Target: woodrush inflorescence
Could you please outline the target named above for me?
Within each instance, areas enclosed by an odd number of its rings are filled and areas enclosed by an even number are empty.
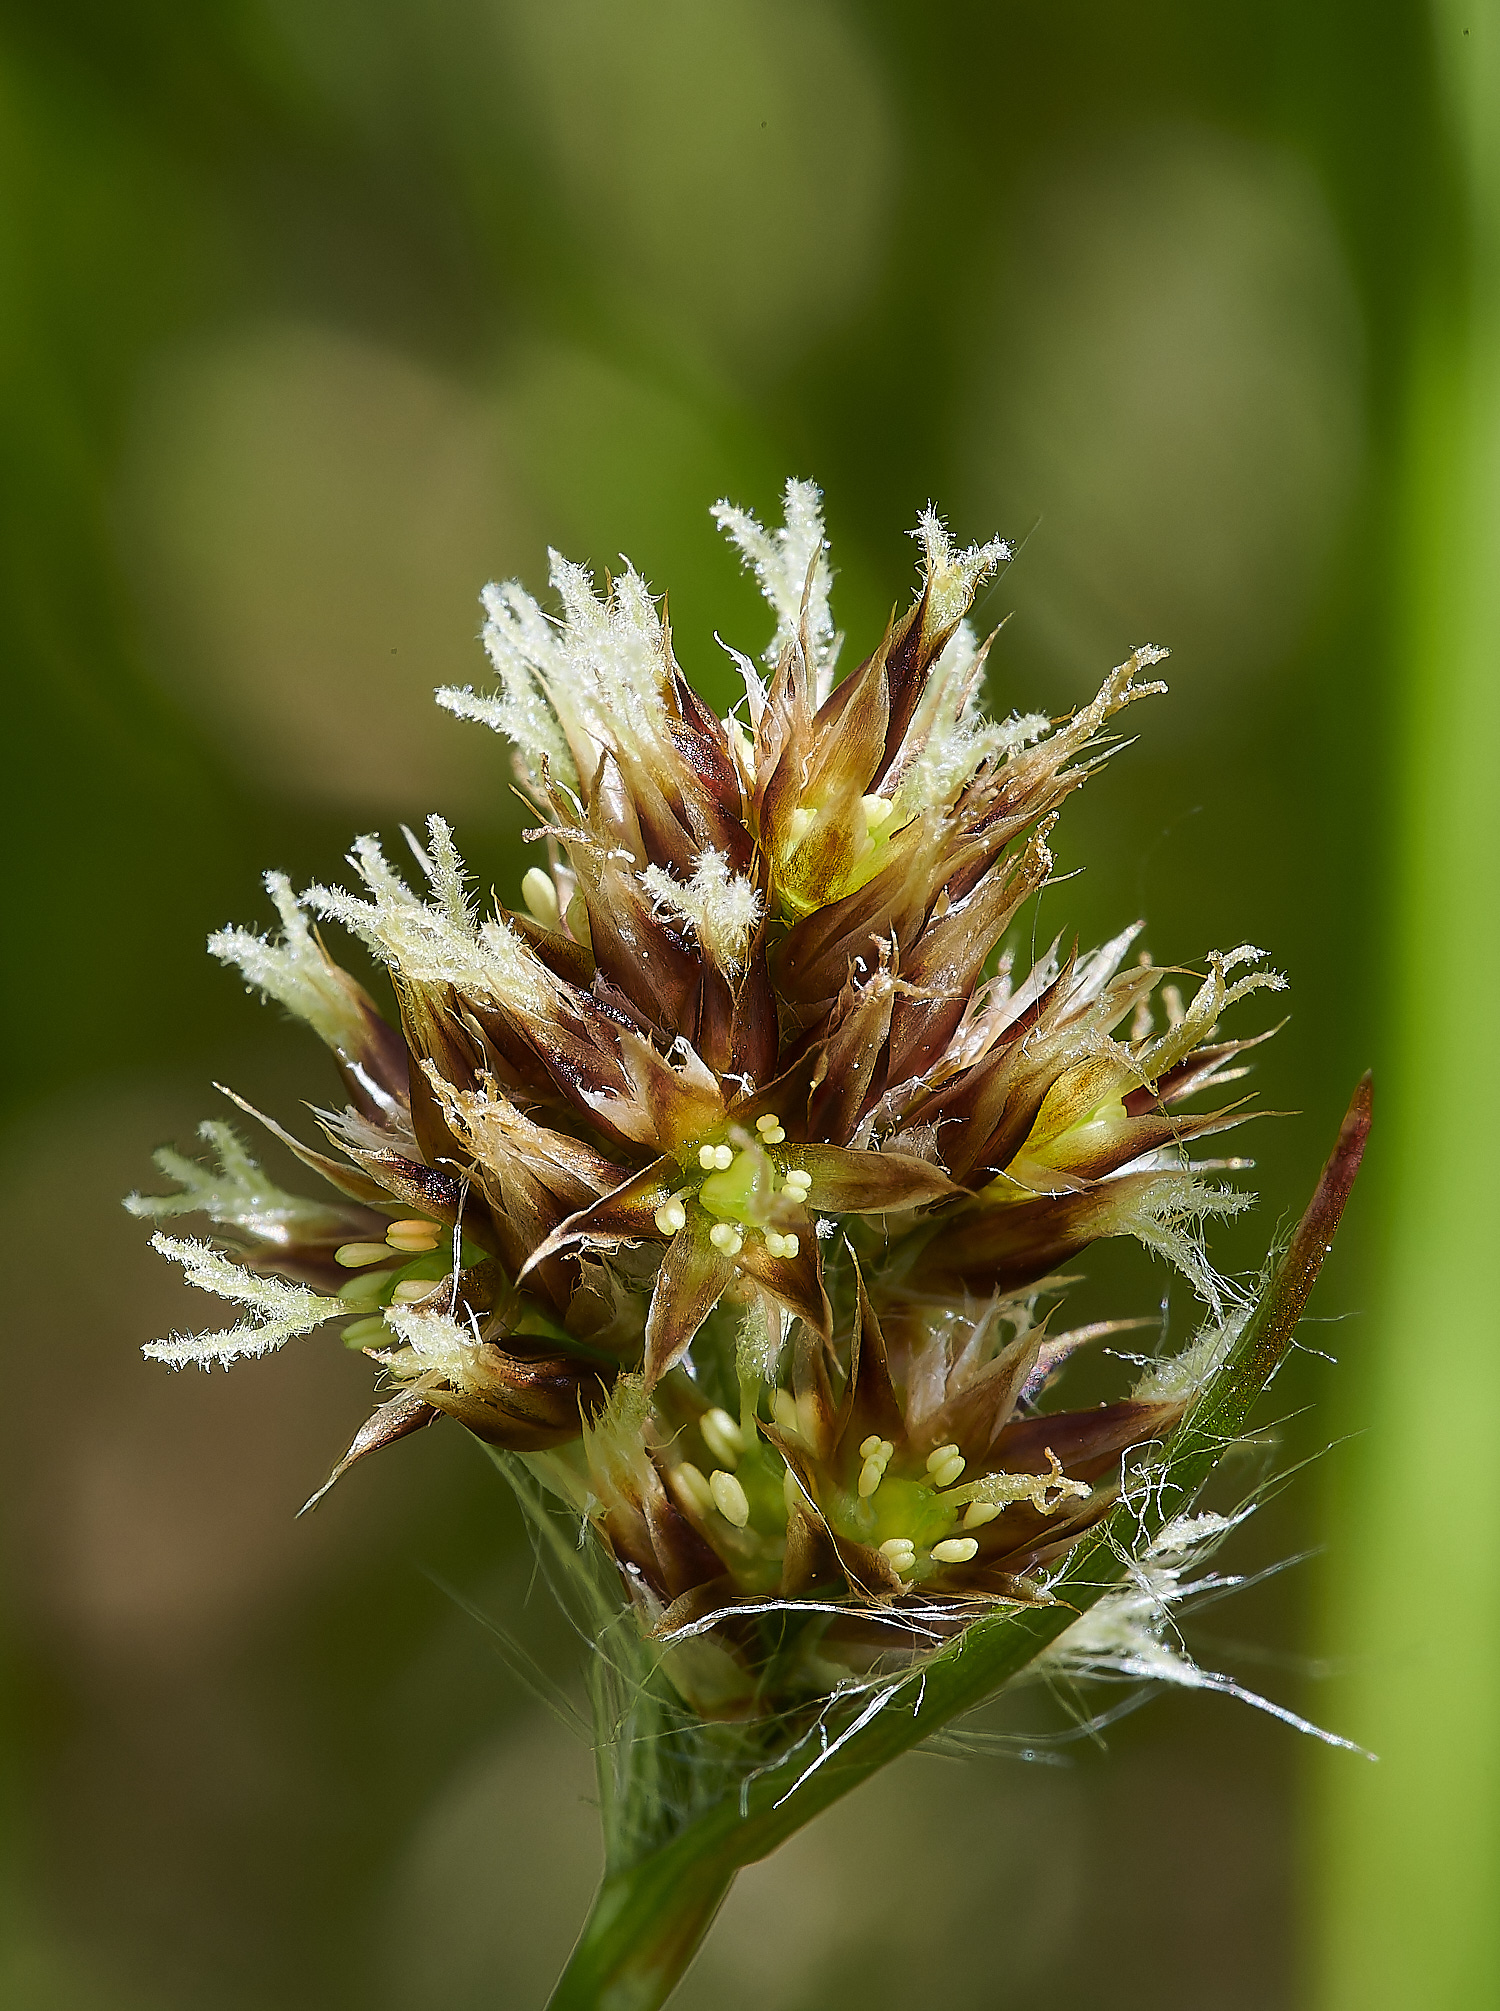
[[[219,932],[211,951],[311,1026],[333,1053],[349,1102],[319,1115],[326,1151],[267,1124],[340,1198],[308,1201],[276,1189],[226,1125],[203,1127],[217,1165],[158,1155],[179,1192],[129,1201],[139,1215],[207,1214],[216,1240],[154,1240],[198,1285],[247,1309],[232,1330],[148,1346],[164,1362],[227,1363],[336,1321],[392,1386],[336,1471],[445,1415],[511,1453],[592,1529],[685,1705],[705,1719],[749,1719],[821,1695],[892,1650],[891,1621],[919,1615],[928,1645],[999,1603],[1046,1601],[1046,1573],[1116,1500],[1125,1454],[1170,1434],[1226,1347],[1235,1314],[1201,1247],[1202,1220],[1245,1204],[1188,1158],[1190,1142],[1242,1121],[1241,1106],[1187,1107],[1243,1072],[1220,1018],[1250,992],[1282,983],[1253,948],[1212,956],[1190,985],[1134,953],[1136,927],[1088,955],[1051,949],[1022,972],[1002,943],[1051,871],[1048,837],[1062,804],[1103,759],[1114,717],[1163,685],[1144,676],[1164,652],[1138,648],[1072,718],[986,718],[977,705],[986,655],[966,619],[977,590],[1010,555],[1002,542],[957,550],[935,514],[920,519],[921,581],[914,603],[842,681],[818,491],[793,481],[778,531],[723,503],[714,513],[754,572],[777,619],[762,670],[735,652],[744,701],[720,719],[682,673],[660,608],[631,567],[599,593],[586,570],[552,555],[555,617],[515,583],[485,590],[485,639],[498,687],[438,693],[441,704],[508,737],[544,854],[518,877],[521,905],[480,912],[447,824],[408,837],[418,888],[365,836],[349,855],[360,891],[267,878],[281,933]],[[1051,1332],[1056,1276],[1096,1239],[1132,1235],[1180,1270],[1209,1309],[1205,1339],[1114,1403],[1049,1409],[1049,1388],[1071,1352],[1132,1320]],[[400,1029],[326,949],[310,917],[345,928],[388,970]]]

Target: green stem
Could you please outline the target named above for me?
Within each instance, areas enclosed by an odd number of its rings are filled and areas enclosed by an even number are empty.
[[[900,1755],[988,1699],[1019,1673],[1124,1574],[1127,1558],[1161,1527],[1190,1506],[1226,1447],[1240,1434],[1251,1406],[1285,1355],[1354,1181],[1370,1121],[1369,1077],[1359,1086],[1317,1191],[1231,1353],[1175,1436],[1144,1497],[1123,1503],[1073,1553],[1055,1585],[1056,1605],[1003,1609],[975,1621],[950,1646],[881,1689],[861,1691],[827,1728],[758,1773],[635,1864],[606,1876],[572,1957],[550,2002],[549,2011],[656,2011],[684,1973],[739,1869],[769,1854],[807,1821]]]
[[[740,1865],[715,1856],[692,1856],[685,1865],[671,1850],[654,1852],[629,1872],[604,1879],[568,1964],[549,2002],[548,2011],[658,2011],[690,1964],[732,1884]]]

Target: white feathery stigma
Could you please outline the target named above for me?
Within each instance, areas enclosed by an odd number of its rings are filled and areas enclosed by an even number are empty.
[[[737,547],[778,619],[775,634],[763,657],[773,668],[785,647],[799,633],[805,593],[807,602],[807,633],[814,660],[807,666],[814,677],[819,703],[829,692],[842,637],[835,632],[830,607],[831,571],[828,561],[820,491],[813,482],[791,479],[784,491],[784,526],[771,533],[748,512],[723,499],[712,507],[713,519]]]
[[[300,1284],[247,1271],[202,1240],[177,1240],[158,1233],[152,1237],[152,1247],[160,1254],[182,1264],[192,1285],[246,1308],[252,1317],[234,1328],[199,1336],[172,1335],[169,1339],[148,1343],[142,1353],[176,1368],[192,1363],[204,1368],[266,1353],[330,1320],[348,1314],[349,1306],[338,1298],[327,1298]]]
[[[512,927],[495,916],[477,924],[465,888],[465,871],[447,823],[435,815],[428,820],[429,847],[423,848],[409,831],[406,837],[435,897],[428,902],[420,899],[390,866],[376,837],[362,836],[348,857],[373,897],[368,903],[342,889],[315,885],[302,897],[320,914],[349,928],[390,968],[416,981],[468,986],[502,1003],[538,1014],[548,1011],[555,991],[545,968]]]
[[[207,948],[223,964],[239,967],[247,986],[278,1002],[307,1023],[333,1049],[357,1047],[361,1033],[361,1015],[345,975],[334,965],[314,936],[302,906],[285,873],[269,871],[263,882],[277,909],[283,929],[279,939],[258,935],[240,926],[228,926],[209,935]]]
[[[691,877],[685,883],[676,880],[665,868],[649,864],[639,877],[659,907],[665,908],[692,926],[703,949],[722,970],[736,974],[742,966],[751,935],[762,917],[763,899],[751,880],[731,871],[726,855],[711,847],[698,854]]]

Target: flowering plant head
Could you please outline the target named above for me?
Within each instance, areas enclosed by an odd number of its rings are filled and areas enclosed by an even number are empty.
[[[283,924],[276,938],[226,928],[209,947],[313,1028],[332,1052],[348,1096],[316,1149],[270,1126],[338,1198],[298,1200],[271,1186],[226,1126],[205,1127],[218,1170],[162,1154],[181,1192],[130,1201],[144,1215],[206,1211],[221,1243],[155,1239],[201,1285],[249,1309],[231,1331],[154,1343],[146,1352],[171,1364],[229,1362],[334,1321],[391,1386],[337,1470],[446,1414],[503,1454],[528,1498],[562,1504],[589,1528],[678,1711],[696,1723],[795,1725],[797,1712],[920,1659],[995,1611],[1049,1605],[1057,1566],[1112,1513],[1134,1449],[1167,1444],[1242,1337],[1252,1310],[1208,1265],[1200,1225],[1246,1203],[1190,1157],[1193,1142],[1243,1121],[1243,1104],[1218,1100],[1257,1038],[1220,1034],[1231,1007],[1282,982],[1250,947],[1214,955],[1190,983],[1135,954],[1136,926],[1087,955],[1055,945],[1022,969],[1005,941],[1051,872],[1048,838],[1062,805],[1104,759],[1116,715],[1164,686],[1145,677],[1164,652],[1138,648],[1074,716],[987,718],[978,704],[987,650],[967,621],[977,590],[1010,555],[1000,541],[958,550],[934,513],[921,517],[919,590],[869,655],[841,678],[818,491],[793,481],[777,531],[722,503],[714,513],[757,577],[777,624],[760,667],[733,651],[745,696],[720,719],[683,674],[662,612],[632,567],[599,592],[587,571],[553,555],[554,616],[516,584],[486,589],[484,634],[497,688],[439,692],[441,704],[508,737],[540,849],[510,905],[479,911],[449,826],[434,815],[405,878],[369,836],[350,855],[359,890],[266,879]],[[1062,1327],[1060,1273],[1098,1239],[1133,1236],[1181,1272],[1206,1307],[1201,1338],[1103,1406],[1059,1408],[1051,1387],[1072,1351],[1135,1320]],[[354,934],[389,972],[399,1027],[325,948],[310,916]]]

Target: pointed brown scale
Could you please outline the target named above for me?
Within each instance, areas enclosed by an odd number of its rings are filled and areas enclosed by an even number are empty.
[[[1049,1015],[1038,1023],[1031,1036],[1011,1046],[1012,1061],[1004,1103],[974,1162],[975,1167],[998,1172],[1022,1155],[1047,1101],[1057,1087],[1068,1050],[1065,1020]],[[1090,1080],[1103,1087],[1111,1081],[1107,1062],[1092,1058],[1083,1065],[1090,1073]],[[1089,1107],[1083,1096],[1071,1097],[1066,1089],[1057,1104],[1069,1097],[1068,1109],[1060,1113],[1069,1123]]]
[[[906,1114],[907,1124],[942,1126],[943,1156],[955,1178],[967,1182],[978,1167],[985,1178],[995,1165],[993,1143],[1001,1123],[1009,1118],[1011,1100],[1019,1076],[1027,1075],[1028,1038],[1056,1002],[1071,970],[1071,962],[1064,972],[999,1035],[992,1050],[954,1080],[916,1102]],[[1046,1071],[1034,1069],[1035,1089],[1026,1105],[1026,1129],[1045,1095]]]
[[[839,711],[836,720],[824,720],[834,702],[832,698],[812,722],[810,754],[795,772],[789,766],[784,806],[779,795],[767,809],[788,818],[798,809],[814,813],[814,824],[798,844],[790,844],[773,820],[763,838],[776,864],[776,890],[794,912],[805,913],[845,886],[860,859],[870,851],[870,840],[861,805],[884,745],[888,713],[884,677],[866,669],[838,688]]]
[[[478,1169],[475,1182],[489,1207],[498,1255],[512,1273],[518,1272],[566,1208],[529,1169],[518,1165],[503,1178],[486,1169]],[[578,1279],[575,1265],[567,1258],[554,1256],[532,1263],[528,1276],[529,1288],[565,1315]]]
[[[392,1199],[389,1190],[368,1174],[305,1145],[276,1121],[267,1116],[227,1086],[216,1082],[215,1087],[241,1110],[252,1117],[289,1149],[301,1163],[319,1174],[338,1190],[356,1202],[379,1207]]]
[[[805,1206],[811,1211],[832,1214],[897,1212],[929,1205],[954,1197],[960,1192],[942,1169],[928,1162],[896,1151],[858,1151],[838,1146],[789,1143],[778,1149],[778,1159],[785,1168],[798,1168],[811,1175],[812,1183]]]
[[[851,1334],[849,1375],[836,1427],[836,1450],[851,1485],[859,1470],[859,1446],[870,1436],[887,1439],[900,1448],[907,1439],[905,1417],[892,1380],[884,1333],[865,1286],[863,1274],[855,1260],[856,1298]]]
[[[823,1283],[820,1245],[809,1223],[800,1235],[798,1254],[794,1257],[772,1257],[759,1235],[748,1235],[735,1261],[741,1270],[765,1287],[775,1298],[826,1340],[832,1333],[832,1314]]]
[[[900,1575],[884,1553],[848,1537],[829,1531],[851,1593],[869,1600],[885,1600],[904,1591]]]
[[[832,1456],[836,1443],[839,1411],[834,1402],[828,1374],[828,1343],[832,1333],[831,1317],[826,1332],[820,1332],[810,1323],[805,1322],[796,1329],[793,1340],[791,1386],[797,1409],[800,1433],[812,1446],[817,1458],[825,1462]]]
[[[1043,834],[1036,835],[1019,858],[994,867],[970,895],[936,922],[929,922],[903,961],[903,976],[913,991],[896,1005],[891,1027],[889,1073],[894,1083],[922,1074],[943,1051],[962,1018],[985,961],[1022,905],[1047,881],[1053,862]]]
[[[554,1027],[576,1028],[577,1014],[572,1002],[581,995],[560,986],[556,1014],[544,1020],[486,998],[468,997],[463,1005],[465,1020],[483,1037],[485,1066],[510,1094],[520,1094],[530,1099],[560,1104],[565,1098],[544,1061],[542,1040],[537,1037]]]
[[[1067,763],[1086,750],[1107,722],[1120,710],[1141,698],[1164,693],[1168,687],[1158,680],[1135,684],[1136,673],[1158,659],[1160,652],[1138,651],[1111,672],[1096,697],[1049,737],[1012,756],[994,777],[992,817],[1018,830],[1058,803],[1092,773],[1095,760],[1069,770]]]
[[[599,973],[626,996],[648,1021],[670,1037],[688,1030],[688,1007],[697,995],[701,961],[682,936],[668,926],[634,871],[618,857],[595,847],[570,847],[570,856],[589,918],[591,944]]]
[[[914,942],[938,889],[943,885],[949,856],[943,818],[929,811],[896,832],[886,847],[887,863],[860,888],[813,911],[795,924],[783,941],[773,961],[777,986],[788,1003],[804,1008],[830,1003],[845,986],[856,958],[874,963],[880,943],[894,940],[902,950]]]
[[[600,1099],[610,1095],[629,1102],[631,1085],[618,1050],[616,1024],[592,1002],[573,1001],[571,1023],[531,1021],[526,1029],[534,1049],[538,1075],[564,1105],[621,1144],[632,1145],[637,1142],[631,1132],[620,1129],[600,1116]],[[482,1015],[488,1027],[490,1015]]]
[[[1122,1453],[1136,1446],[1162,1439],[1173,1430],[1185,1411],[1185,1404],[1126,1399],[1087,1410],[1053,1413],[1014,1420],[1001,1431],[994,1448],[993,1462],[998,1471],[1044,1474],[1049,1468],[1048,1448],[1054,1453],[1068,1478],[1090,1482],[1115,1469]]]
[[[1022,1392],[1036,1364],[1043,1337],[1040,1327],[1018,1335],[989,1363],[924,1421],[922,1436],[923,1450],[955,1442],[969,1459],[989,1461],[998,1436],[1011,1419]]]
[[[1049,1149],[1046,1163],[1061,1174],[1088,1181],[1098,1181],[1167,1144],[1184,1145],[1194,1139],[1218,1134],[1254,1119],[1278,1113],[1245,1109],[1242,1103],[1197,1116],[1179,1117],[1158,1113],[1127,1119],[1098,1140],[1066,1135]]]
[[[463,1002],[450,984],[419,982],[393,972],[392,982],[412,1067],[430,1058],[447,1078],[468,1085],[480,1060],[472,1038],[462,1026],[460,1015]]]
[[[765,1082],[775,1074],[780,1036],[777,1005],[768,970],[762,930],[752,947],[744,970],[734,988],[730,1046],[730,1068],[720,1072],[748,1078],[753,1085]]]
[[[1174,1068],[1165,1073],[1155,1085],[1142,1085],[1130,1091],[1124,1099],[1127,1115],[1137,1116],[1187,1098],[1211,1084],[1234,1079],[1220,1074],[1227,1061],[1273,1037],[1282,1028],[1279,1024],[1249,1038],[1200,1047]]]
[[[926,677],[917,705],[897,753],[887,770],[881,785],[884,794],[893,795],[913,764],[928,747],[937,718],[940,700],[950,716],[961,717],[982,683],[989,655],[1000,632],[998,627],[981,641],[967,670],[961,679],[947,677],[940,681],[935,677],[936,663],[932,666],[933,674]],[[972,777],[964,793],[973,791]]]
[[[826,1587],[841,1587],[844,1579],[837,1548],[825,1523],[799,1498],[788,1511],[785,1549],[779,1594],[784,1598],[803,1597]]]
[[[505,1182],[523,1169],[566,1215],[615,1190],[627,1177],[626,1170],[580,1139],[548,1126],[523,1113],[490,1078],[482,1078],[476,1091],[465,1092],[443,1082],[427,1063],[428,1076],[450,1129],[476,1164]]]
[[[667,1604],[647,1631],[652,1639],[668,1643],[683,1628],[690,1627],[710,1613],[735,1602],[737,1594],[733,1580],[725,1573],[717,1579],[700,1583]]]
[[[481,1387],[463,1390],[436,1388],[423,1390],[425,1401],[459,1420],[485,1442],[521,1451],[544,1450],[578,1437],[581,1414],[594,1410],[607,1398],[607,1384],[597,1368],[561,1353],[519,1357],[488,1341],[478,1346],[474,1372]]]
[[[423,1159],[430,1165],[442,1163],[449,1165],[463,1164],[466,1156],[459,1140],[450,1128],[426,1072],[430,1067],[444,1077],[431,1059],[413,1055],[410,1076],[410,1102],[413,1128]],[[465,1070],[467,1088],[474,1078]]]
[[[887,618],[886,628],[878,647],[836,685],[813,716],[813,732],[824,741],[832,740],[838,733],[850,708],[870,704],[872,694],[879,692],[880,711],[888,724],[889,702],[886,691],[888,658],[898,631],[898,618],[893,607]]]
[[[691,1049],[676,1051],[683,1056],[683,1066],[675,1069],[650,1043],[627,1027],[617,1027],[613,1036],[627,1087],[623,1096],[605,1090],[585,1097],[592,1120],[642,1149],[678,1149],[718,1128],[723,1122],[724,1108],[720,1086]]]
[[[648,1390],[680,1360],[697,1331],[735,1277],[736,1263],[709,1241],[710,1218],[700,1208],[689,1209],[687,1225],[671,1239],[659,1269],[646,1324],[644,1374]]]
[[[715,821],[704,813],[701,795],[696,789],[690,791],[686,803],[677,785],[684,768],[680,760],[642,759],[622,740],[614,750],[639,825],[644,851],[650,861],[672,867],[683,878],[690,877],[697,856],[711,841]],[[657,743],[664,755],[669,751]]]
[[[366,992],[351,978],[348,982],[357,995],[361,1024],[361,1038],[356,1046],[336,1046],[333,1051],[339,1070],[354,1107],[371,1122],[389,1122],[393,1104],[399,1108],[405,1101],[410,1056],[403,1035],[388,1024]]]
[[[872,776],[872,787],[885,779],[898,755],[921,698],[932,664],[958,621],[946,630],[936,648],[931,648],[923,633],[923,619],[929,596],[929,586],[925,581],[921,596],[908,612],[888,630],[882,649],[882,665],[887,707],[886,733]]]
[[[557,929],[549,928],[526,912],[497,907],[499,918],[530,947],[552,973],[578,989],[587,989],[592,981],[596,966],[590,947]]]
[[[1046,1160],[1063,1136],[1120,1094],[1130,1078],[1126,1061],[1116,1053],[1091,1054],[1060,1068],[1038,1045],[1038,1066],[1048,1071],[1052,1078],[1029,1129],[1015,1149],[1015,1159]]]
[[[993,561],[986,572],[961,571],[962,587],[958,594],[952,592],[953,575],[950,571],[942,596],[935,596],[933,575],[926,576],[917,602],[888,638],[886,649],[886,680],[889,693],[890,723],[879,775],[883,778],[899,758],[934,665],[969,609],[980,581],[993,567]],[[958,558],[954,571],[964,568],[964,559]]]
[[[688,1014],[689,1022],[682,1029],[713,1074],[722,1076],[734,1068],[734,994],[728,979],[711,965],[701,968],[696,996]]]
[[[733,1102],[725,1112],[725,1122],[751,1132],[761,1114],[774,1114],[779,1118],[793,1143],[806,1139],[810,1131],[809,1113],[814,1093],[826,1076],[827,1059],[820,1047],[806,1047],[779,1076]]]
[[[498,1346],[507,1341],[520,1301],[502,1264],[492,1257],[454,1271],[450,1268],[420,1302],[422,1312],[442,1314]],[[378,1351],[367,1348],[366,1352],[379,1359]]]
[[[738,774],[720,719],[701,700],[674,665],[674,690],[680,717],[668,726],[672,741],[686,768],[691,772],[700,790],[708,841],[728,855],[733,871],[744,871],[751,856],[752,842],[743,820],[742,796]]]
[[[811,1135],[838,1143],[847,1143],[862,1116],[877,1100],[885,1085],[884,1052],[900,983],[890,971],[882,967],[857,986],[852,979],[838,999],[826,1045],[826,1076],[813,1095],[809,1113]]]
[[[755,748],[757,781],[754,802],[757,832],[763,850],[773,852],[782,849],[784,827],[796,804],[803,774],[811,751],[811,723],[805,653],[799,640],[793,637],[784,648],[768,688],[756,730]]]
[[[1127,1233],[1155,1192],[1169,1191],[1182,1177],[1176,1173],[1145,1172],[1122,1175],[1085,1191],[1019,1202],[984,1203],[957,1216],[919,1253],[909,1279],[918,1291],[968,1291],[1009,1294],[1034,1284],[1097,1240]]]
[[[670,1599],[676,1599],[724,1576],[724,1562],[707,1539],[681,1512],[662,1481],[657,1465],[652,1464],[647,1475],[640,1475],[641,1495],[640,1505],[657,1563],[659,1584]]]
[[[305,1514],[317,1504],[356,1462],[435,1422],[442,1412],[418,1394],[406,1392],[380,1405],[357,1431],[347,1450],[324,1483],[304,1505],[299,1514]]]
[[[1062,1503],[1050,1516],[1043,1516],[1028,1503],[1014,1505],[982,1531],[980,1562],[990,1569],[1028,1575],[1060,1559],[1085,1534],[1108,1516],[1121,1497],[1118,1481],[1100,1480],[1086,1499],[1072,1498]]]
[[[433,1216],[450,1229],[462,1221],[466,1232],[483,1248],[489,1248],[494,1240],[493,1227],[483,1209],[475,1209],[470,1218],[466,1183],[452,1172],[397,1153],[368,1151],[349,1143],[344,1148],[383,1190],[387,1207],[392,1199]]]
[[[656,1210],[670,1200],[682,1177],[676,1160],[664,1156],[627,1179],[609,1193],[567,1217],[535,1248],[519,1276],[524,1280],[533,1266],[579,1243],[606,1250],[624,1242],[664,1239],[654,1220]]]

